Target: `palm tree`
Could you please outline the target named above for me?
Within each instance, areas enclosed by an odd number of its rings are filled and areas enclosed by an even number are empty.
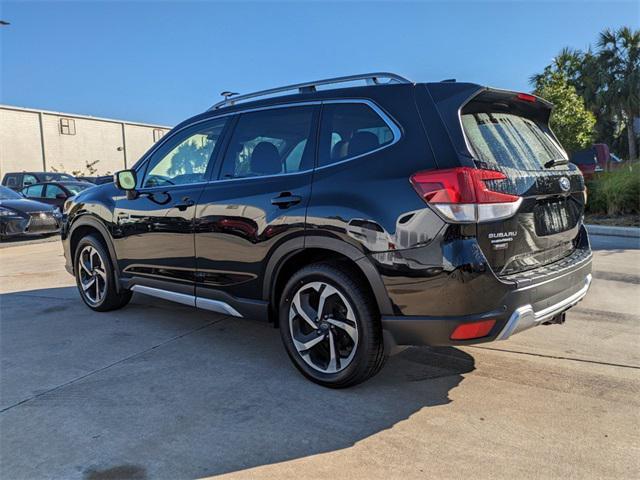
[[[626,128],[627,134],[630,160],[638,158],[637,142],[637,134],[634,127],[634,118],[640,117],[640,30],[633,31],[628,27],[623,27],[617,30],[607,29],[600,33],[597,44],[599,48],[596,58],[598,66],[600,87],[599,92],[600,101],[598,103],[622,126],[621,130]]]

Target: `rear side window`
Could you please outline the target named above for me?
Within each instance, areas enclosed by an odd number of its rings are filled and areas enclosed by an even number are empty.
[[[323,106],[318,166],[323,166],[369,153],[393,142],[394,138],[393,132],[383,118],[368,105],[360,103],[330,103]]]
[[[279,108],[241,114],[227,149],[222,168],[221,179],[252,177],[291,173],[311,169],[313,165],[313,149],[309,146],[314,142],[310,142],[314,110],[314,106],[299,106],[301,107]]]
[[[544,164],[552,160],[564,159],[565,155],[553,140],[548,129],[532,120],[512,113],[471,113],[462,115],[462,123],[467,138],[480,161],[501,167],[507,167],[522,170],[540,170],[544,168]]]
[[[44,185],[34,185],[28,187],[24,189],[23,190],[24,195],[28,197],[34,197],[39,198],[43,196],[43,191]]]

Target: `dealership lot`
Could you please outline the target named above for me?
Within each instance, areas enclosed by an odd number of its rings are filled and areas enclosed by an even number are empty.
[[[350,390],[332,391],[308,382],[293,369],[280,343],[278,331],[263,323],[224,317],[137,295],[124,310],[100,314],[91,312],[80,301],[72,277],[65,272],[60,242],[16,244],[0,249],[0,354],[1,360],[0,407],[0,478],[136,478],[195,478],[226,474],[231,478],[428,478],[638,478],[640,474],[640,285],[640,252],[637,239],[595,238],[594,284],[588,297],[568,315],[567,325],[535,328],[503,342],[463,348],[410,349],[390,359],[381,373],[370,381]]]

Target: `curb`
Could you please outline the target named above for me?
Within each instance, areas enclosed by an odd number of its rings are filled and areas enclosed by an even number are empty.
[[[636,238],[640,238],[640,227],[622,227],[599,225],[588,224],[584,226],[586,226],[587,230],[590,235],[615,236],[621,237]]]

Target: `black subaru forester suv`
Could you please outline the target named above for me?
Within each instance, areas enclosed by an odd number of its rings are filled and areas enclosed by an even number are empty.
[[[121,308],[137,292],[236,317],[267,319],[280,328],[284,346],[295,366],[309,379],[328,387],[347,387],[378,373],[388,355],[406,345],[463,345],[504,339],[531,326],[564,322],[565,312],[585,296],[591,280],[591,250],[582,220],[586,196],[583,178],[548,127],[552,104],[532,95],[455,82],[413,83],[394,74],[376,73],[307,83],[240,96],[232,96],[179,125],[157,143],[131,169],[116,173],[115,182],[86,190],[67,202],[62,236],[68,271],[75,275],[82,300],[96,312]],[[326,85],[351,82],[347,87],[327,89]]]

